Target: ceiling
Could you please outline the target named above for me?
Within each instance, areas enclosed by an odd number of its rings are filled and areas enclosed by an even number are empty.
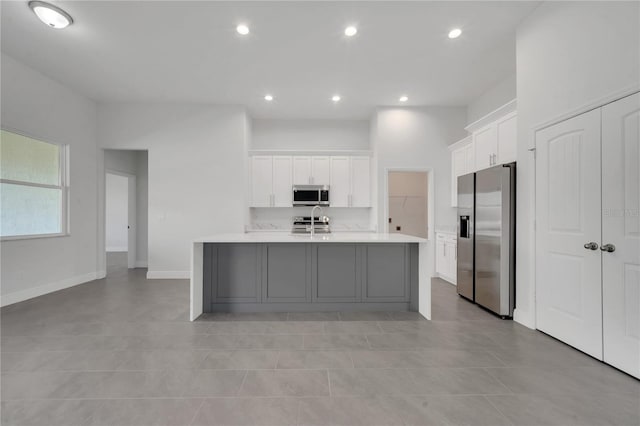
[[[496,83],[515,72],[515,30],[520,21],[537,6],[537,2],[333,2],[91,1],[54,1],[73,16],[75,23],[63,31],[50,29],[39,21],[24,1],[1,1],[1,51],[97,101],[126,101],[192,102],[243,105],[256,118],[368,118],[375,106],[398,105],[399,95],[409,95],[407,105],[466,105]],[[344,27],[352,24],[359,28],[356,36],[349,38],[344,35]],[[234,28],[240,23],[246,23],[252,32],[241,37]],[[464,31],[458,39],[449,39],[446,34],[456,26]],[[329,98],[338,92],[343,99],[335,105]],[[262,98],[269,92],[276,98],[270,104]]]

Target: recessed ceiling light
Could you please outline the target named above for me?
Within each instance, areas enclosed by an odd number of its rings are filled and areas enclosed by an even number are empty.
[[[448,36],[450,39],[454,39],[457,38],[461,35],[462,31],[462,30],[458,28],[454,28],[449,32]]]
[[[408,96],[404,95],[399,98],[399,102],[407,102],[408,100]]]
[[[248,26],[244,24],[241,24],[236,27],[236,30],[239,34],[243,35],[245,35],[249,34],[250,31]]]
[[[264,97],[265,100],[267,101],[271,101],[275,98],[270,94],[266,94]]]
[[[342,98],[338,95],[333,95],[331,99],[334,102],[339,102],[341,99]]]
[[[357,34],[358,29],[354,26],[350,26],[346,27],[344,32],[346,36],[351,37]]]
[[[72,17],[66,12],[57,6],[41,1],[30,1],[28,5],[42,22],[53,28],[60,29],[65,28],[73,23]]]

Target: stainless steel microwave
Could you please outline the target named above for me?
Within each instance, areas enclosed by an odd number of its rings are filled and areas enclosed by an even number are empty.
[[[324,206],[330,206],[329,185],[293,185],[293,206],[313,206],[317,205]]]

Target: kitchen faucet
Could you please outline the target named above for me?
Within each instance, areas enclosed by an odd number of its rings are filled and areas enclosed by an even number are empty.
[[[314,234],[314,226],[315,228],[314,221],[314,213],[316,209],[316,208],[320,209],[322,215],[324,215],[324,212],[321,206],[320,205],[316,205],[312,208],[311,215],[311,238],[313,238]]]

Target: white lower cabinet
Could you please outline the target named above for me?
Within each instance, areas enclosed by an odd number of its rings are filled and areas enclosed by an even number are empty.
[[[536,328],[632,375],[640,379],[640,214],[640,94],[635,94],[536,132]]]
[[[457,243],[456,236],[452,234],[438,233],[436,235],[436,272],[439,277],[453,284],[456,284],[457,276]]]

